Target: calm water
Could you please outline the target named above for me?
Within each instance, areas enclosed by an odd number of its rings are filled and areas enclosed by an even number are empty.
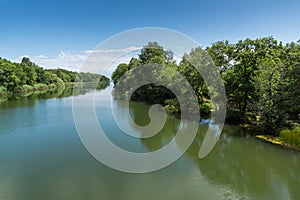
[[[259,141],[247,136],[243,137],[236,136],[241,130],[233,126],[225,126],[222,136],[213,151],[205,158],[201,160],[197,157],[201,142],[207,126],[203,125],[199,126],[198,134],[192,145],[182,157],[170,166],[155,172],[143,174],[130,174],[116,171],[107,167],[96,160],[90,155],[82,144],[76,131],[72,115],[72,99],[70,90],[59,94],[55,93],[34,95],[16,98],[9,101],[0,101],[0,200],[51,200],[70,199],[74,200],[91,199],[115,200],[156,199],[170,200],[195,199],[300,199],[300,153],[279,148]],[[96,108],[97,114],[107,135],[115,144],[130,151],[143,152],[153,151],[162,147],[170,141],[179,127],[180,121],[172,116],[168,116],[167,123],[160,133],[151,138],[145,139],[133,138],[123,134],[113,121],[109,106],[110,102],[108,89],[96,93]],[[130,109],[132,115],[138,125],[146,125],[149,121],[148,113],[149,106],[141,103],[132,103]],[[121,114],[125,110],[122,101],[112,101]],[[91,93],[83,94],[72,98],[90,97]],[[184,124],[188,127],[188,121]],[[133,132],[137,131],[132,127]]]

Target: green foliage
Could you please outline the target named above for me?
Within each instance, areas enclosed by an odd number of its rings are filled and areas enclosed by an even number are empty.
[[[28,66],[32,66],[36,64],[32,63],[28,57],[23,57],[21,63]]]
[[[146,79],[149,74],[157,74],[156,81],[168,80],[173,81],[174,73],[167,69],[173,68],[177,68],[173,59],[173,52],[166,50],[156,42],[149,42],[141,51],[141,53],[138,58],[132,58],[128,64],[123,63],[119,65],[112,75],[112,79],[115,85],[116,86],[122,76],[126,74],[126,81],[127,85],[134,85],[137,80],[133,76],[131,72],[133,69],[137,69],[139,66],[143,65],[145,70],[139,73],[139,79],[141,80]],[[153,84],[149,84],[141,87],[137,89],[130,99],[140,101],[147,101],[147,102],[164,104],[164,100],[174,98],[174,94],[169,90],[165,87],[159,85]],[[119,87],[116,87],[117,93],[120,95],[127,95],[130,89],[122,87],[126,84],[118,83]],[[150,71],[152,65],[160,65],[166,68],[160,75],[154,71]]]
[[[205,83],[203,78],[197,70],[192,65],[190,61],[197,53],[200,54],[202,53],[202,50],[196,48],[191,51],[190,54],[185,54],[182,59],[179,66],[178,65],[178,70],[182,75],[186,77],[186,78],[193,88],[196,95],[200,104],[204,101],[203,100],[204,97],[209,98],[208,91],[208,90]]]
[[[292,130],[285,130],[281,131],[279,135],[281,139],[285,142],[289,144],[292,144],[297,146],[300,147],[300,128],[298,128],[300,127],[296,128]]]
[[[261,118],[260,125],[263,131],[268,132],[274,132],[279,129],[283,127],[285,120],[285,109],[282,108],[282,101],[280,89],[280,84],[284,81],[282,77],[282,63],[280,59],[275,55],[277,53],[273,52],[274,55],[266,54],[265,58],[262,59],[253,79],[253,83],[255,90],[257,98],[252,101],[252,110],[256,112]]]
[[[99,74],[95,74],[87,72],[88,73],[80,72],[75,79],[78,84],[78,82],[87,83],[92,83],[97,82],[97,89],[102,89],[106,87],[110,84],[110,79],[104,76]]]
[[[48,86],[49,90],[55,90],[58,86],[54,84],[49,84]]]
[[[72,85],[72,83],[79,82],[99,81],[98,88],[104,88],[109,85],[109,80],[108,78],[98,74],[86,73],[79,73],[70,71],[63,69],[54,69],[46,70],[38,66],[29,60],[29,58],[24,57],[20,63],[14,63],[4,59],[0,59],[0,86],[2,94],[7,91],[10,92],[25,92],[35,90],[45,90],[50,89],[52,90],[58,87],[62,88],[68,85]]]
[[[168,99],[164,101],[164,103],[166,106],[165,105],[165,110],[169,113],[178,113],[180,112],[180,108],[179,103],[176,98],[171,98],[173,99]]]
[[[166,50],[156,42],[149,42],[141,51],[141,53],[138,58],[132,58],[129,64],[121,63],[112,74],[112,79],[115,85],[115,90],[114,94],[119,97],[122,96],[127,97],[132,85],[139,85],[138,80],[147,80],[149,76],[153,76],[153,78],[156,82],[165,83],[161,85],[153,84],[143,85],[135,91],[131,97],[131,100],[148,102],[152,104],[156,103],[161,104],[165,107],[166,111],[170,113],[180,113],[180,106],[174,94],[167,88],[171,88],[177,85],[182,85],[182,78],[177,77],[179,73],[185,77],[192,87],[196,94],[199,104],[201,104],[200,109],[205,115],[209,115],[211,108],[209,104],[204,104],[203,98],[209,98],[208,90],[203,79],[199,73],[190,63],[189,59],[195,59],[195,57],[201,57],[204,51],[199,48],[193,49],[190,54],[185,54],[179,66],[176,64],[173,58],[173,52]],[[181,92],[183,94],[187,93],[189,89],[183,86],[178,88]],[[184,104],[188,104],[193,100],[186,98]],[[142,70],[137,70],[139,65],[143,65]],[[195,112],[195,110],[189,110],[185,112]],[[160,72],[155,66],[159,66]],[[204,63],[201,59],[199,62]],[[133,76],[133,70],[135,71]]]
[[[276,40],[272,37],[266,37],[253,40],[249,39],[241,40],[234,44],[231,44],[227,41],[220,41],[215,43],[206,49],[209,54],[218,68],[224,82],[226,90],[228,112],[226,121],[232,123],[246,123],[255,125],[265,132],[276,134],[286,126],[286,119],[297,120],[300,108],[300,41],[284,45]],[[207,88],[206,84],[203,78],[191,63],[203,63],[208,62],[205,52],[198,48],[192,49],[190,53],[184,54],[179,65],[174,62],[172,52],[166,50],[156,42],[150,42],[142,49],[138,58],[132,58],[129,64],[121,63],[113,73],[112,78],[115,86],[116,92],[126,96],[128,93],[127,88],[121,88],[125,83],[136,83],[131,71],[141,65],[145,65],[143,69],[145,71],[139,73],[139,79],[145,79],[147,73],[155,74],[157,80],[170,82],[170,86],[175,85],[178,81],[175,77],[175,73],[167,69],[174,69],[181,73],[188,81],[192,87],[198,99],[200,112],[209,115],[212,108],[207,100],[218,97],[217,93],[211,92],[212,88]],[[153,84],[149,84],[141,87],[132,95],[132,100],[163,104],[169,113],[179,113],[180,109],[179,105],[173,93],[165,87]],[[164,69],[159,73],[152,71],[147,71],[147,64],[160,64]],[[119,83],[120,78],[126,74],[126,77],[123,83]],[[205,65],[198,66],[204,71],[208,71]],[[180,88],[183,95],[186,91],[186,88]],[[116,85],[122,86],[117,88]],[[188,98],[185,102],[189,102]]]
[[[56,76],[62,80],[62,81],[66,83],[70,82],[74,82],[76,81],[77,73],[72,71],[64,70],[66,69],[62,69],[58,68],[60,69],[51,69],[47,71],[53,72],[51,73],[58,75]]]
[[[141,51],[141,55],[140,53],[139,58],[141,64],[161,64],[172,63],[173,61],[173,54],[171,51],[167,50],[166,50],[156,42],[149,42],[146,46],[145,45]]]
[[[278,130],[282,129],[285,125],[286,118],[295,119],[299,112],[300,108],[299,100],[300,92],[300,47],[299,43],[293,43],[283,46],[281,42],[277,42],[273,37],[266,37],[254,40],[248,39],[239,41],[235,44],[231,44],[227,41],[223,42],[218,42],[207,48],[215,63],[220,68],[220,72],[224,80],[228,102],[228,106],[230,110],[238,110],[239,120],[236,115],[226,115],[232,120],[250,122],[256,123],[264,131],[276,134]],[[257,123],[248,115],[252,115],[254,113],[261,118]]]
[[[300,40],[296,43],[292,42],[292,43],[286,45],[284,53],[282,57],[283,57],[284,66],[285,72],[284,70],[283,76],[285,77],[285,81],[283,85],[281,87],[282,96],[286,96],[285,97],[284,101],[286,102],[285,109],[288,113],[291,119],[295,119],[298,115],[300,110],[300,103],[299,99],[300,95],[300,46]]]
[[[118,84],[117,83],[121,77],[123,75],[128,71],[130,70],[129,65],[124,63],[120,64],[119,64],[116,70],[112,73],[112,77],[111,77],[113,81],[114,84]]]
[[[34,84],[34,86],[33,86],[35,90],[48,90],[48,86],[46,84],[42,84],[40,83],[38,84]]]
[[[208,117],[211,112],[212,108],[211,103],[209,102],[205,102],[201,104],[200,105],[200,112],[201,116],[203,116]]]
[[[103,89],[107,87],[107,85],[108,87],[110,83],[110,79],[104,76],[100,75],[100,76],[97,81],[98,81],[97,89]]]
[[[6,95],[7,93],[7,89],[5,87],[1,86],[0,87],[0,96]]]
[[[5,87],[1,86],[0,87],[0,92],[6,92],[7,90]]]
[[[22,92],[29,92],[34,90],[34,88],[30,85],[23,85],[22,88]]]

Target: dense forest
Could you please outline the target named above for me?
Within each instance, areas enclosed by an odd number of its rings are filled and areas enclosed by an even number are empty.
[[[227,100],[227,115],[226,119],[227,123],[234,123],[239,124],[246,123],[264,132],[278,135],[281,130],[291,126],[291,122],[297,122],[300,111],[300,42],[293,42],[286,44],[279,42],[272,37],[264,37],[266,38],[240,40],[236,43],[232,44],[227,41],[220,41],[213,44],[205,49],[211,57],[217,67],[225,85]],[[116,87],[116,85],[122,76],[138,66],[149,64],[158,64],[167,68],[171,68],[175,69],[185,77],[193,88],[198,99],[201,114],[209,115],[211,109],[210,98],[205,82],[201,76],[190,63],[189,59],[198,53],[202,51],[200,47],[192,49],[190,53],[184,54],[179,64],[175,62],[172,52],[165,49],[156,42],[149,42],[141,51],[137,58],[132,58],[128,64],[123,63],[119,65],[112,75],[112,79],[115,85],[115,94],[127,94],[122,87]],[[180,112],[180,108],[176,99],[173,93],[165,87],[153,84],[149,84],[141,87],[132,95],[131,99],[137,101],[145,101],[151,103],[159,103],[163,105],[168,112],[176,113]],[[130,75],[124,81],[132,81]],[[168,74],[170,80],[172,80],[172,74]]]
[[[89,73],[79,72],[81,73],[66,70],[64,69],[44,69],[38,66],[29,60],[29,58],[24,57],[20,63],[11,62],[5,59],[0,59],[0,92],[2,95],[8,93],[14,93],[27,92],[37,90],[50,90],[58,88],[62,88],[76,85],[94,81],[98,81],[98,89],[104,88],[109,85],[110,79],[102,75]]]

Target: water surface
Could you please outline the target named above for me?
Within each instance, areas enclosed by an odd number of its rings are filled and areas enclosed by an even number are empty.
[[[170,166],[155,172],[143,174],[129,174],[114,170],[100,163],[90,155],[81,142],[75,128],[72,112],[72,99],[69,92],[57,94],[47,94],[33,96],[14,98],[8,101],[0,101],[0,199],[11,200],[31,200],[35,199],[48,200],[71,199],[75,200],[90,199],[120,199],[124,200],[157,199],[169,200],[196,199],[300,199],[300,186],[300,154],[271,145],[265,143],[248,136],[242,137],[237,136],[241,130],[234,126],[225,126],[219,142],[208,156],[201,160],[197,157],[203,137],[207,129],[207,125],[200,125],[198,134],[192,145],[182,157]],[[168,116],[166,124],[160,133],[151,138],[145,139],[133,138],[123,133],[117,126],[113,119],[109,108],[110,100],[108,90],[96,91],[96,107],[97,115],[108,137],[117,145],[127,150],[137,152],[147,152],[156,150],[171,141],[180,126],[180,120],[172,116]],[[142,103],[132,103],[130,108],[132,116],[139,125],[146,125],[149,121],[148,111],[149,106]],[[122,101],[113,100],[113,103],[120,113],[125,111]],[[80,98],[92,94],[85,91],[72,98]],[[138,134],[137,130],[132,127],[132,132]],[[186,121],[185,126],[190,125]]]

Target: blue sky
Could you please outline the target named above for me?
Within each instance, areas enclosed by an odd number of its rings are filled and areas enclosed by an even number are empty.
[[[127,1],[101,1],[83,0],[85,1],[69,0],[28,0],[24,1],[10,0],[0,0],[0,19],[1,23],[0,40],[0,57],[16,61],[20,56],[27,55],[38,62],[38,56],[55,59],[61,54],[73,54],[94,48],[98,44],[109,37],[120,32],[130,29],[144,27],[161,27],[173,29],[186,34],[198,41],[201,45],[206,46],[214,42],[227,39],[231,42],[235,42],[240,39],[273,36],[277,39],[285,42],[296,41],[300,38],[300,0],[290,0],[281,1],[273,0],[227,0],[222,1],[216,0],[187,0],[177,1],[165,0],[137,1],[133,0]],[[53,61],[53,65],[58,63]]]

